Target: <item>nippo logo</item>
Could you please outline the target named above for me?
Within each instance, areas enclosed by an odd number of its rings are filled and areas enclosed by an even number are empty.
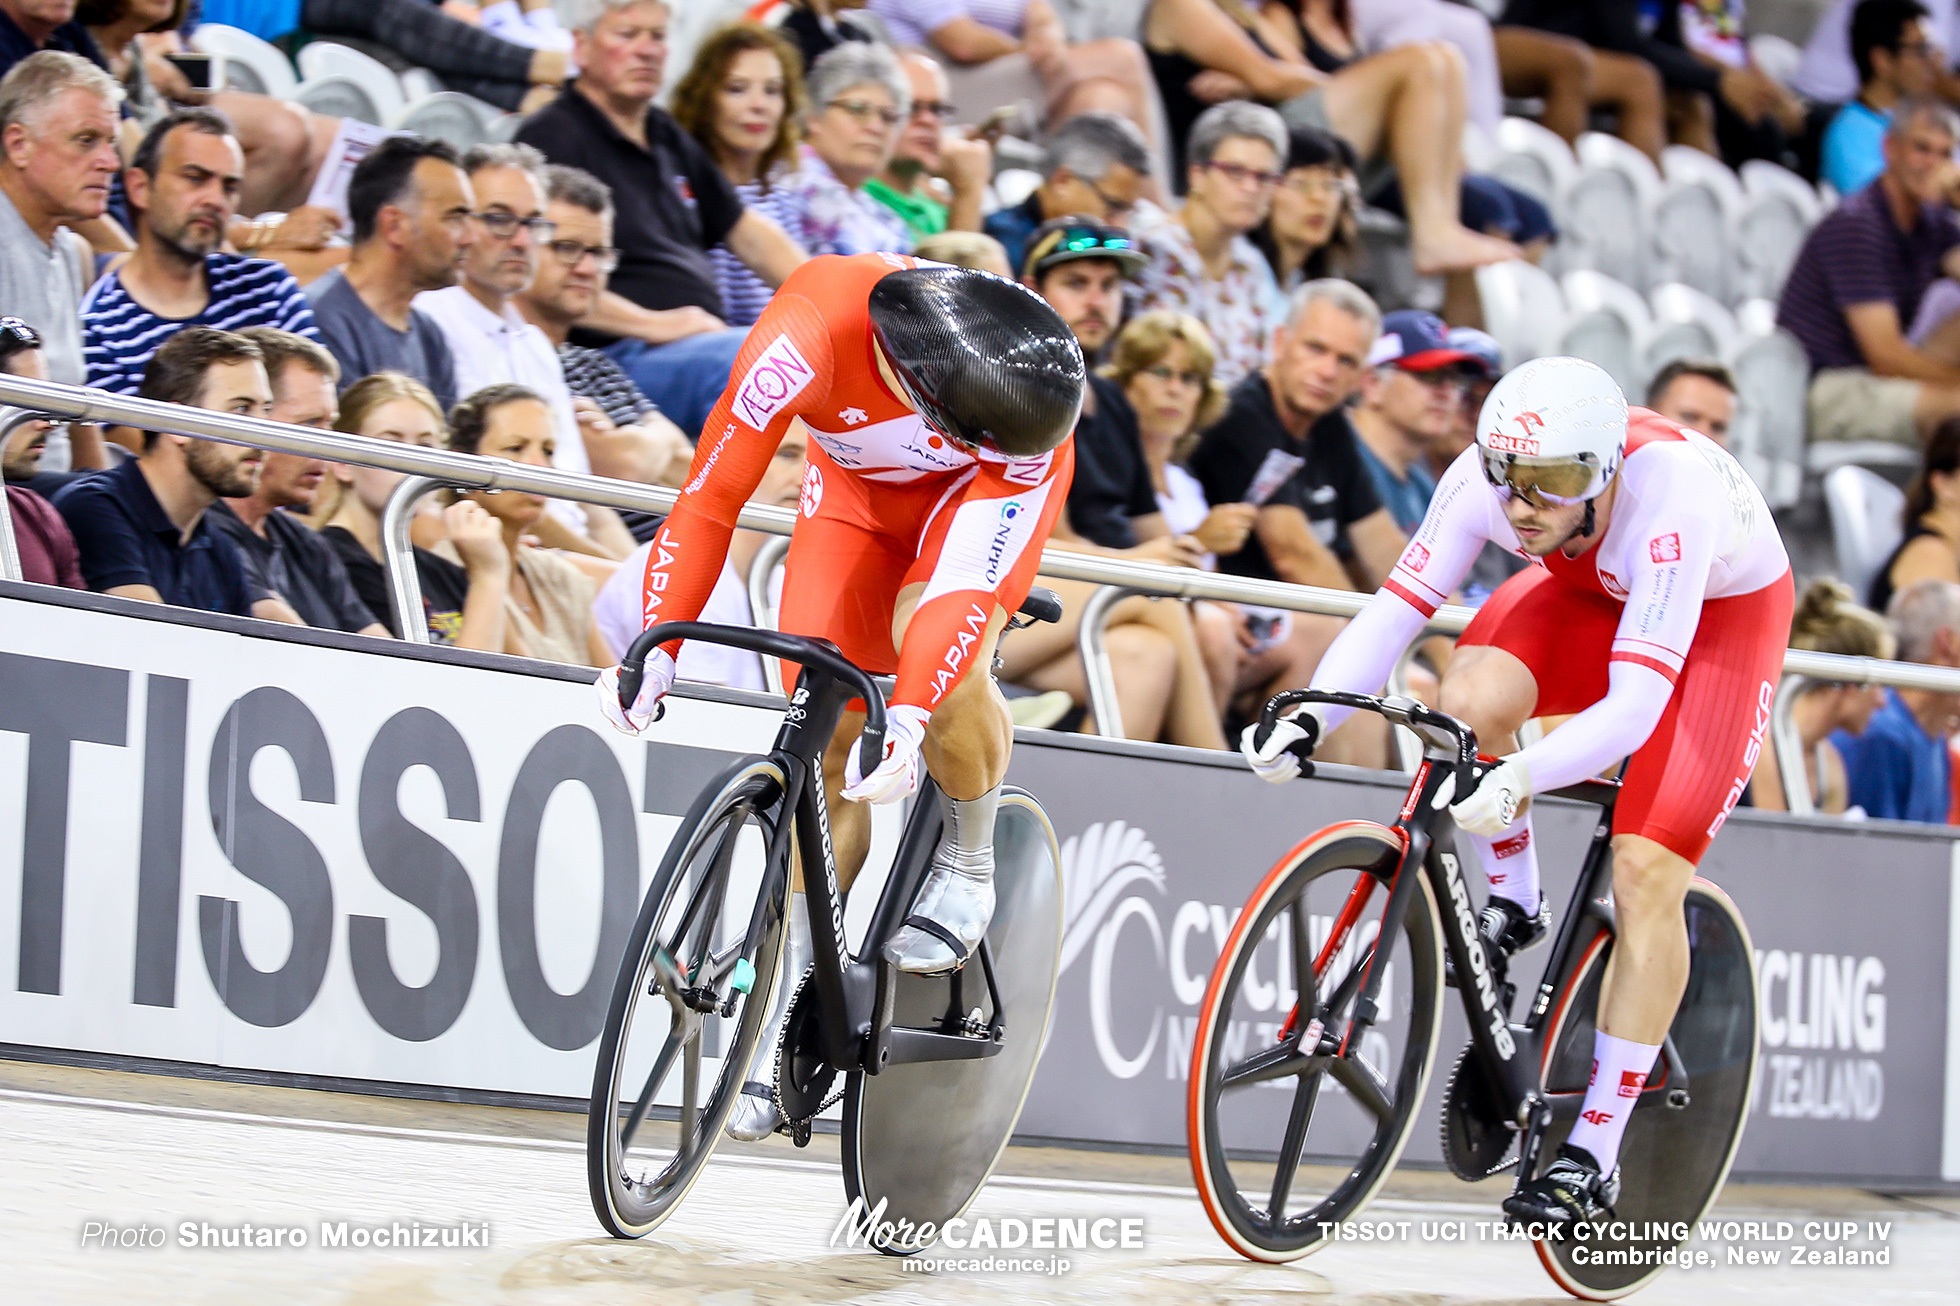
[[[778,336],[760,355],[744,377],[733,405],[736,415],[752,428],[760,430],[814,379],[814,370],[795,347],[786,333]]]
[[[1423,545],[1419,543],[1412,543],[1406,553],[1404,559],[1404,563],[1411,572],[1420,572],[1425,568],[1430,556],[1429,550]]]
[[[822,500],[824,488],[821,470],[815,463],[808,463],[806,467],[799,494],[799,508],[801,515],[807,518],[814,517]]]
[[[1520,434],[1513,435],[1501,429],[1490,432],[1486,438],[1487,447],[1495,451],[1527,455],[1538,455],[1541,450],[1540,441],[1532,432],[1543,430],[1543,421],[1536,412],[1524,412],[1511,419],[1520,427]]]
[[[1653,538],[1649,543],[1650,559],[1656,564],[1677,562],[1682,558],[1678,533],[1669,533]]]

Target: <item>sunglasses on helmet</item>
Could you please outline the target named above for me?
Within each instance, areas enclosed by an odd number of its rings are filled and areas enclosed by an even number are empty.
[[[1580,504],[1595,496],[1594,485],[1600,470],[1594,456],[1585,454],[1551,458],[1522,455],[1483,449],[1481,461],[1485,477],[1502,500],[1508,502],[1514,494],[1523,494],[1530,502],[1562,507]]]

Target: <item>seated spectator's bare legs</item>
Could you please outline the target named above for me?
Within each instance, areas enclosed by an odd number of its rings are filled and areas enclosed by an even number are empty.
[[[1242,615],[1236,605],[1201,600],[1190,607],[1200,652],[1212,690],[1214,709],[1221,718],[1237,682],[1245,651],[1239,639]]]
[[[1515,258],[1519,252],[1512,243],[1468,230],[1459,220],[1465,99],[1463,59],[1451,47],[1433,42],[1400,47],[1365,58],[1333,75],[1325,85],[1325,104],[1331,128],[1354,144],[1362,158],[1374,157],[1384,147],[1397,168],[1404,195],[1416,270],[1426,274],[1463,269]]]
[[[1594,97],[1594,57],[1590,48],[1575,40],[1526,27],[1500,26],[1493,30],[1506,94],[1540,98],[1545,103],[1540,123],[1572,144],[1588,128],[1589,110]]]
[[[1715,107],[1711,97],[1703,93],[1670,88],[1665,95],[1669,135],[1673,143],[1685,145],[1717,157],[1720,153],[1716,138]]]
[[[1594,49],[1593,104],[1614,108],[1618,117],[1618,135],[1644,152],[1658,164],[1662,150],[1667,142],[1664,88],[1658,71],[1649,63],[1638,57]]]
[[[1294,612],[1290,634],[1272,648],[1246,658],[1237,687],[1252,696],[1242,704],[1248,717],[1257,713],[1271,696],[1284,690],[1307,687],[1322,656],[1347,623],[1343,618]],[[1358,713],[1331,733],[1315,750],[1316,759],[1383,770],[1387,767],[1389,754],[1389,726],[1374,714]]]

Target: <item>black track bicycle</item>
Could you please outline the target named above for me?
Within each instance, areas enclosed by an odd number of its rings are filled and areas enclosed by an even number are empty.
[[[865,703],[864,757],[881,757],[886,711],[877,681],[826,641],[766,630],[681,622],[655,625],[638,636],[620,667],[621,702],[637,698],[647,653],[670,640],[704,640],[780,658],[803,668],[771,752],[737,760],[708,785],[678,826],[647,891],[618,973],[600,1042],[588,1115],[587,1180],[598,1221],[615,1237],[643,1237],[673,1212],[701,1174],[747,1077],[776,983],[796,985],[777,1056],[776,1090],[790,1136],[805,1145],[817,1115],[842,1097],[843,1181],[859,1233],[882,1251],[899,1256],[923,1249],[977,1197],[1009,1140],[1028,1091],[1052,1010],[1063,933],[1059,858],[1050,822],[1031,794],[1003,789],[996,823],[996,913],[972,960],[946,976],[904,975],[884,955],[884,945],[901,926],[936,852],[942,824],[933,782],[922,782],[860,948],[848,946],[820,767],[824,750],[851,699]],[[793,854],[803,869],[816,958],[805,976],[780,976]],[[1012,624],[1060,617],[1060,599],[1037,588]]]
[[[1200,1195],[1217,1232],[1247,1258],[1290,1261],[1327,1245],[1331,1224],[1354,1219],[1388,1179],[1412,1130],[1435,1061],[1445,990],[1444,954],[1451,959],[1471,1035],[1444,1094],[1441,1126],[1446,1164],[1472,1182],[1516,1166],[1519,1186],[1548,1166],[1581,1110],[1589,1079],[1598,993],[1614,943],[1609,832],[1618,783],[1593,779],[1555,792],[1602,808],[1573,896],[1522,1024],[1511,1022],[1512,987],[1485,949],[1455,846],[1447,803],[1482,774],[1473,733],[1460,721],[1405,698],[1296,690],[1276,696],[1262,714],[1268,728],[1293,704],[1319,702],[1375,712],[1421,737],[1425,753],[1394,825],[1349,820],[1322,829],[1286,853],[1253,892],[1230,932],[1206,992],[1194,1039],[1187,1117],[1189,1150]],[[1655,1071],[1630,1116],[1620,1159],[1623,1188],[1610,1222],[1585,1239],[1547,1237],[1534,1242],[1542,1264],[1563,1289],[1584,1299],[1609,1300],[1636,1290],[1657,1275],[1722,1188],[1741,1136],[1756,1064],[1758,1011],[1752,942],[1737,908],[1717,886],[1696,877],[1685,896],[1692,973]]]

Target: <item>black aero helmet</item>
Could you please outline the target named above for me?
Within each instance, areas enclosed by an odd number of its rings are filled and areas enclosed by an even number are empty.
[[[962,444],[988,448],[1011,457],[1035,457],[1056,448],[1073,430],[1083,402],[1087,368],[1073,333],[1046,301],[1020,285],[984,271],[935,265],[891,272],[873,285],[867,305],[876,338],[912,403],[931,426]]]

